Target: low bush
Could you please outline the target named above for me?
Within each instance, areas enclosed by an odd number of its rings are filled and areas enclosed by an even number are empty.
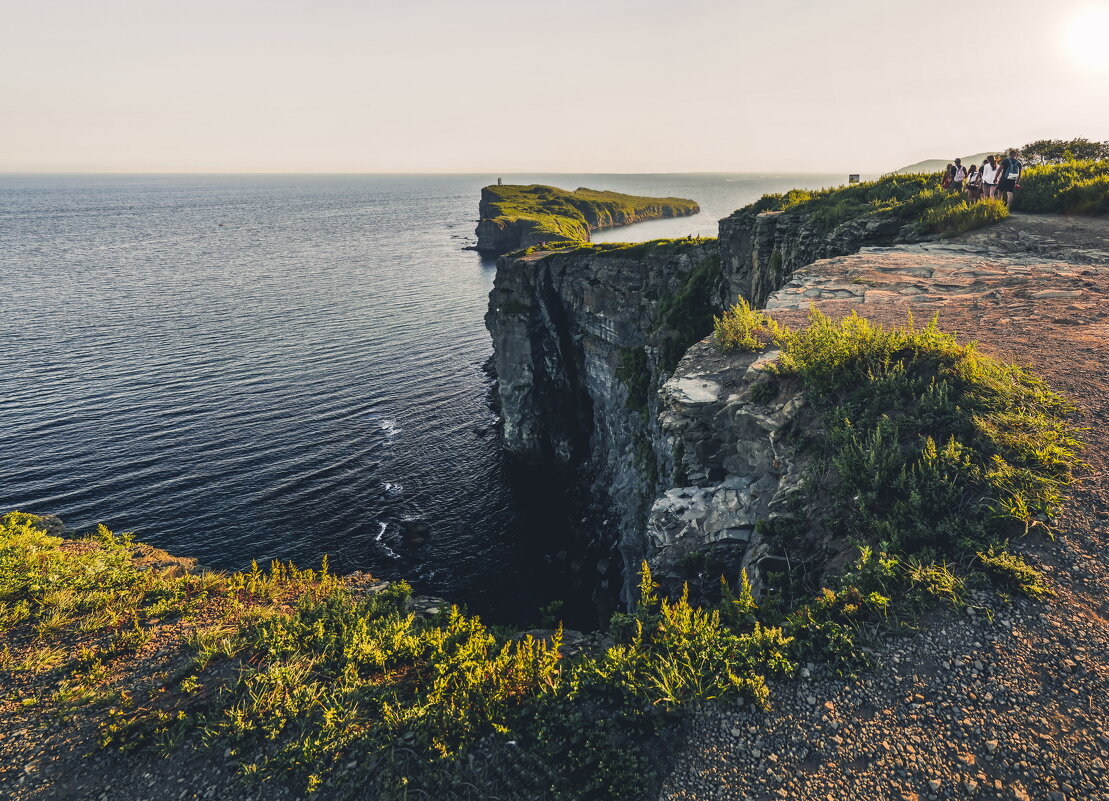
[[[1014,208],[1027,212],[1096,215],[1109,214],[1109,160],[1084,160],[1030,167],[1024,170],[1020,180],[1021,188],[1015,195]]]
[[[752,308],[745,299],[740,298],[738,303],[718,316],[714,317],[714,342],[723,351],[757,352],[781,338],[783,330],[774,319]]]
[[[996,223],[1008,217],[1010,211],[1002,200],[986,198],[969,204],[965,199],[943,203],[927,210],[924,215],[924,222],[932,231],[949,235],[955,235]]]
[[[722,349],[760,350],[771,343],[781,351],[773,368],[781,380],[799,381],[812,408],[821,415],[823,433],[809,444],[836,478],[826,490],[835,503],[830,515],[836,533],[865,545],[925,559],[977,564],[998,578],[1019,573],[1015,558],[1004,555],[1007,541],[1034,528],[1045,528],[1059,508],[1078,459],[1079,444],[1068,421],[1070,406],[1027,370],[997,360],[939,330],[934,320],[924,327],[883,328],[853,313],[838,322],[813,309],[807,325],[792,331],[741,302],[718,320],[716,339]],[[1014,583],[1031,596],[1042,594],[1031,575],[1022,575]]]

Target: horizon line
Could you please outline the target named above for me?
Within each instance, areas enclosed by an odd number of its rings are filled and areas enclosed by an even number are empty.
[[[0,176],[39,175],[149,175],[154,176],[183,175],[264,175],[371,176],[393,175],[402,176],[430,176],[453,175],[459,176],[482,175],[605,175],[624,176],[647,175],[721,175],[744,174],[775,175],[813,175],[854,174],[848,171],[832,170],[808,171],[782,170],[718,170],[602,172],[596,171],[563,171],[529,170],[496,171],[491,170],[439,171],[369,171],[255,170],[137,170],[133,171],[115,170],[0,170]],[[859,171],[863,175],[880,174],[876,172]]]

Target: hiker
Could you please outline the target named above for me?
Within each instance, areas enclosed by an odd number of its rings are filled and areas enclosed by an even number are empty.
[[[949,163],[946,167],[944,173],[941,183],[941,188],[948,189],[952,184],[954,172],[954,165]]]
[[[982,187],[983,197],[990,198],[996,197],[997,183],[999,179],[1000,169],[994,155],[990,155],[983,163],[980,171]]]
[[[967,177],[967,169],[963,166],[960,158],[956,158],[953,166],[954,170],[952,177],[952,187],[956,193],[960,193],[963,189],[963,185]]]
[[[1015,191],[1019,186],[1019,180],[1023,170],[1023,165],[1017,157],[1016,149],[1011,149],[1007,158],[1002,161],[1000,167],[1000,179],[998,183],[997,191],[1004,197],[1007,206],[1011,206]]]
[[[970,202],[976,202],[980,199],[982,184],[982,174],[978,169],[977,165],[972,164],[969,169],[966,180],[964,189]]]

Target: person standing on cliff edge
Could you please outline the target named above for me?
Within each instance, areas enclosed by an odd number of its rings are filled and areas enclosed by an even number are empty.
[[[963,188],[963,184],[967,176],[967,170],[963,165],[960,158],[956,158],[954,162],[954,171],[952,175],[952,188],[956,193],[960,193]]]
[[[1000,169],[994,156],[990,155],[983,163],[981,169],[983,195],[987,198],[992,198],[996,197],[996,191],[1000,173]]]
[[[1010,149],[1008,157],[1001,162],[1000,169],[1000,180],[998,184],[998,191],[1004,198],[1007,206],[1011,207],[1015,191],[1019,184],[1018,183],[1023,170],[1023,164],[1018,160],[1016,149]]]

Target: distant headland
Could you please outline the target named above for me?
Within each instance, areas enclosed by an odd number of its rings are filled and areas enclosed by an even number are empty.
[[[555,241],[588,242],[591,231],[660,218],[690,216],[699,213],[700,206],[693,200],[671,197],[657,198],[580,188],[572,192],[545,185],[492,185],[483,188],[480,203],[476,250],[498,254]]]

